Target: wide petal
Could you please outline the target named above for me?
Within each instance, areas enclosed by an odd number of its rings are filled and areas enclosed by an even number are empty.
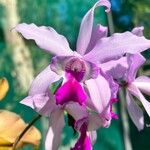
[[[135,83],[133,83],[129,85],[128,88],[128,89],[132,95],[133,95],[139,99],[146,111],[149,116],[150,116],[150,102],[148,102],[140,91],[134,84]]]
[[[82,55],[86,54],[85,53],[91,38],[93,26],[93,21],[95,7],[96,8],[99,6],[104,6],[108,9],[106,9],[107,13],[110,9],[110,2],[107,0],[99,0],[86,14],[83,19],[81,23],[80,29],[77,42],[77,52]]]
[[[52,94],[48,93],[47,94],[43,93],[44,94],[37,94],[33,96],[29,96],[23,99],[20,103],[32,108],[33,109],[40,114],[45,116],[49,116],[50,115],[52,111],[56,110],[58,107],[55,102],[55,100]]]
[[[62,110],[58,110],[54,112],[53,112],[50,117],[50,126],[48,131],[47,134],[45,142],[45,150],[58,150],[59,147],[61,143],[61,137],[62,131],[64,127],[65,122],[64,121],[64,114]]]
[[[55,73],[52,71],[51,72],[50,66],[49,66],[45,68],[33,81],[29,91],[29,95],[20,102],[21,103],[25,105],[30,107],[36,111],[40,114],[42,115],[46,115],[46,116],[50,114],[56,106],[54,98],[52,94],[49,90],[49,86],[54,82],[60,79],[60,76],[59,76]]]
[[[92,79],[85,81],[86,86],[89,92],[90,98],[92,102],[94,107],[95,107],[95,109],[98,113],[102,113],[104,110],[108,105],[111,97],[111,93],[110,89],[109,84],[105,78],[103,76],[99,75],[96,79]]]
[[[18,24],[15,28],[15,30],[22,34],[24,38],[34,40],[39,47],[53,54],[58,55],[68,55],[72,54],[72,52],[67,41],[65,37],[57,33],[53,28],[49,27],[47,27],[43,26],[39,27],[34,24],[30,24],[22,23],[23,24]]]
[[[129,66],[127,62],[127,57],[122,57],[119,59],[115,60],[111,60],[101,64],[99,64],[99,66],[102,70],[103,71],[107,74],[111,75],[113,78],[113,79],[118,80],[123,79],[127,70]]]
[[[129,67],[127,71],[126,77],[126,81],[130,83],[130,82],[134,81],[135,78],[137,74],[137,72],[142,65],[143,65],[146,60],[141,54],[133,54],[135,55],[131,54],[128,54],[127,56],[127,60]]]
[[[107,37],[108,33],[108,28],[104,26],[103,26],[100,24],[96,25],[98,26],[93,26],[91,38],[87,48],[86,53],[90,52],[94,47],[99,39],[104,38],[102,37]]]
[[[117,59],[127,53],[129,53],[133,54],[142,52],[147,49],[150,48],[150,40],[147,39],[143,36],[140,37],[130,32],[126,32],[122,33],[116,33],[111,36],[112,37],[104,38],[100,39],[95,46],[92,51],[91,51],[83,57],[85,58],[85,59],[95,63],[101,63],[108,60],[113,59]]]
[[[117,95],[118,93],[119,87],[118,83],[114,80],[116,78],[113,78],[113,76],[111,74],[104,72],[100,69],[100,74],[106,79],[109,84],[109,85],[111,92],[111,99],[117,99]]]
[[[129,115],[131,118],[133,122],[138,129],[139,131],[143,129],[144,127],[144,117],[142,109],[138,106],[132,96],[128,91],[127,89],[126,94],[126,100],[127,108]]]
[[[134,82],[135,85],[144,93],[150,96],[150,78],[145,76],[141,76],[137,78],[136,78]]]
[[[137,27],[133,28],[133,30],[131,32],[136,35],[139,36],[143,36],[143,32],[144,28],[142,25],[141,27]]]
[[[39,74],[33,81],[30,88],[29,93],[30,97],[31,96],[38,94],[42,94],[46,92],[51,84],[56,81],[60,79],[60,76],[59,76],[55,73],[52,71],[51,72],[50,66],[48,66],[40,73]]]

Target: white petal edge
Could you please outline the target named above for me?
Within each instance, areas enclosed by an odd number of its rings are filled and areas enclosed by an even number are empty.
[[[137,78],[136,78],[134,82],[134,86],[135,85],[144,93],[150,96],[150,78],[145,76],[141,76]]]
[[[147,101],[139,89],[138,89],[133,83],[129,85],[128,88],[129,92],[133,95],[139,99],[146,111],[150,118],[150,102]]]
[[[144,127],[144,117],[142,109],[138,106],[132,96],[127,89],[126,94],[126,100],[127,108],[129,115],[131,118],[133,122],[138,129],[139,131],[143,129]]]

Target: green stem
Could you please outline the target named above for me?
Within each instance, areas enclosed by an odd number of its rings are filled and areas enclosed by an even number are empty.
[[[111,36],[114,32],[114,27],[112,15],[112,14],[111,10],[107,15],[107,20],[109,29],[109,33]]]
[[[124,142],[125,146],[125,150],[132,150],[132,146],[130,138],[130,134],[128,133],[130,133],[129,124],[128,117],[126,109],[126,105],[125,100],[126,102],[125,97],[125,89],[123,88],[124,89],[120,89],[119,95],[120,99],[120,111],[122,119],[123,133]]]
[[[130,137],[129,132],[130,134],[129,125],[127,113],[125,106],[126,105],[125,102],[126,101],[125,98],[125,89],[123,89],[125,88],[121,89],[119,93],[120,103],[120,108],[121,106],[120,111],[122,119],[123,133],[123,137],[125,146],[125,150],[132,150],[132,145],[130,139]],[[107,13],[107,18],[109,29],[109,33],[111,36],[114,32],[114,27],[112,15],[112,13],[111,11],[108,15]]]
[[[14,143],[13,146],[12,150],[16,150],[17,145],[24,135],[30,128],[35,122],[41,118],[41,115],[39,115],[34,118],[33,119],[28,125],[20,134]]]

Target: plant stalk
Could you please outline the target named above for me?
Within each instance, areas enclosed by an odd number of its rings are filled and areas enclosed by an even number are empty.
[[[30,128],[35,122],[41,118],[41,115],[39,115],[34,118],[33,119],[27,126],[20,134],[16,140],[13,145],[12,150],[16,150],[17,145],[24,135]]]

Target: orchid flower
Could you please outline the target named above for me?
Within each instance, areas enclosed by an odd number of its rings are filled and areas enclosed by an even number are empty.
[[[66,39],[66,38],[59,34],[53,29],[49,27],[38,27],[33,24],[29,25],[25,24],[21,24],[17,25],[15,29],[23,35],[27,39],[31,39],[35,40],[36,44],[41,48],[58,56],[52,58],[52,61],[50,65],[51,71],[45,79],[45,84],[48,84],[47,87],[53,82],[54,82],[56,77],[58,81],[58,79],[65,76],[65,80],[67,77],[67,81],[61,89],[56,93],[57,97],[56,101],[61,104],[65,101],[68,101],[64,95],[62,91],[67,91],[70,86],[74,86],[73,81],[75,79],[78,81],[76,85],[78,85],[79,89],[82,89],[81,85],[78,82],[87,80],[91,78],[96,78],[99,73],[97,65],[105,60],[119,57],[123,55],[128,52],[133,53],[141,52],[150,47],[150,41],[142,37],[137,36],[130,32],[120,33],[114,34],[110,37],[106,38],[107,32],[107,28],[103,27],[104,26],[99,25],[95,27],[93,24],[93,20],[94,12],[95,8],[99,6],[106,6],[107,13],[110,9],[110,4],[108,0],[101,0],[96,3],[87,13],[84,17],[82,21],[78,38],[77,43],[77,52],[72,52]],[[82,91],[81,97],[78,96],[81,94],[74,94],[78,97],[77,100],[80,104],[84,102],[85,96]],[[48,72],[46,69],[50,70],[48,66],[43,73],[43,77],[45,77],[44,72]],[[36,93],[46,92],[40,90]],[[49,80],[54,79],[50,84]],[[76,89],[76,93],[81,90]],[[69,95],[74,95],[70,89],[71,94]],[[32,87],[31,91],[35,89]],[[29,94],[33,92],[29,92]],[[42,88],[43,84],[41,87]]]
[[[27,24],[23,23],[16,26],[15,30],[22,34],[27,39],[34,40],[40,48],[55,55],[52,59],[50,64],[36,77],[31,86],[28,97],[25,98],[21,103],[26,105],[36,110],[37,112],[50,118],[50,125],[45,144],[47,150],[51,149],[56,150],[60,143],[60,134],[63,128],[64,124],[63,112],[66,111],[75,119],[75,125],[81,133],[81,140],[82,139],[86,140],[85,131],[82,131],[82,126],[87,122],[86,132],[91,131],[95,132],[96,129],[100,127],[108,127],[112,118],[117,118],[115,114],[112,111],[112,103],[114,103],[118,90],[118,85],[113,80],[111,76],[106,75],[100,70],[102,63],[114,59],[118,59],[128,52],[134,54],[142,52],[150,47],[150,40],[148,40],[143,36],[136,35],[136,29],[134,32],[116,33],[109,37],[107,37],[107,28],[100,25],[94,26],[94,12],[97,7],[102,6],[106,6],[106,12],[110,12],[110,2],[107,0],[99,0],[86,14],[82,20],[76,46],[76,51],[72,51],[66,38],[56,32],[53,28],[44,26],[38,27],[33,24]],[[56,90],[54,94],[48,88],[55,82],[60,80],[63,77],[63,84]]]
[[[138,130],[142,130],[144,127],[144,117],[142,109],[140,107],[134,97],[136,97],[140,102],[143,106],[150,117],[150,102],[147,101],[141,92],[146,93],[144,94],[150,95],[150,89],[149,84],[150,80],[148,77],[142,76],[136,78],[136,75],[139,68],[144,64],[145,60],[145,58],[140,54],[127,54],[127,56],[118,60],[123,62],[125,63],[120,63],[120,65],[113,66],[115,67],[107,71],[114,76],[114,78],[120,85],[120,86],[125,88],[126,92],[126,102],[127,108],[129,115],[134,123],[138,129]],[[114,70],[116,72],[118,72],[118,74],[114,74]],[[117,64],[116,62],[113,63]]]
[[[134,123],[138,129],[139,130],[143,129],[144,127],[144,117],[142,109],[137,105],[137,101],[134,100],[134,97],[136,97],[141,103],[145,109],[149,116],[150,116],[150,102],[147,101],[141,92],[146,93],[144,94],[150,95],[150,88],[149,83],[150,85],[150,80],[148,77],[144,76],[142,76],[135,78],[136,76],[136,74],[140,66],[145,62],[145,58],[143,56],[136,54],[138,55],[132,55],[128,58],[128,62],[131,64],[128,70],[127,75],[128,77],[126,83],[126,92],[127,108],[130,116]]]
[[[138,129],[138,130],[142,130],[144,127],[144,122],[143,113],[142,109],[138,106],[137,101],[133,99],[135,97],[140,100],[141,104],[143,105],[149,116],[150,116],[150,104],[144,97],[141,92],[146,93],[144,94],[150,95],[149,82],[150,82],[149,78],[145,76],[141,76],[136,78],[136,75],[139,68],[144,64],[145,60],[145,58],[140,54],[127,54],[127,56],[123,57],[116,61],[111,61],[111,62],[113,65],[113,67],[109,66],[110,67],[105,67],[107,66],[106,64],[108,63],[103,64],[103,70],[112,75],[113,77],[120,86],[125,88],[126,90],[126,102],[128,111],[131,118]],[[116,73],[117,71],[117,75]]]
[[[30,39],[34,39],[39,46],[51,52],[56,54],[57,56],[53,58],[51,64],[44,71],[39,74],[33,82],[30,89],[28,97],[24,99],[21,103],[31,107],[43,115],[47,115],[51,118],[52,122],[51,126],[48,131],[46,143],[46,149],[57,149],[59,145],[61,131],[64,125],[63,114],[63,110],[66,110],[69,114],[73,116],[79,110],[77,105],[69,109],[70,101],[74,101],[73,105],[75,105],[77,101],[80,109],[80,105],[84,105],[86,97],[86,95],[84,92],[81,81],[84,81],[91,78],[96,78],[99,73],[99,68],[94,64],[90,62],[84,60],[80,53],[74,52],[69,48],[67,40],[62,36],[57,33],[51,28],[42,27],[38,27],[34,25],[21,24],[16,27],[16,30],[20,32],[25,38]],[[94,9],[99,6],[103,5],[107,7],[108,11],[110,7],[110,3],[107,1],[98,1],[93,7],[87,14],[83,23],[84,24],[88,23],[88,18],[90,18],[90,28],[92,28],[93,23],[93,19]],[[53,97],[49,90],[49,86],[56,81],[58,81],[63,76],[65,81],[63,84],[56,92]],[[74,117],[76,121],[80,120],[79,116],[83,116],[84,112],[77,114],[78,119]],[[80,31],[79,38],[83,36],[82,26]],[[82,111],[84,111],[84,107],[82,106]],[[41,35],[45,37],[41,39]],[[73,108],[76,109],[73,112]],[[90,40],[89,38],[85,40]],[[58,41],[59,45],[56,43]],[[52,132],[54,134],[52,137]],[[51,100],[51,103],[48,101]],[[52,138],[52,140],[49,139]]]
[[[66,38],[59,34],[53,29],[49,27],[37,27],[36,25],[32,24],[29,25],[24,23],[17,25],[15,29],[23,35],[27,39],[33,39],[39,47],[57,56],[53,58],[50,66],[52,71],[51,73],[53,77],[54,71],[57,75],[64,76],[67,74],[67,79],[70,75],[78,81],[84,81],[91,78],[96,78],[99,73],[97,66],[100,63],[106,60],[120,57],[129,52],[132,53],[142,52],[143,51],[150,47],[150,41],[146,39],[142,36],[140,37],[130,32],[120,33],[113,34],[111,37],[106,37],[107,33],[107,29],[100,25],[94,26],[93,21],[94,11],[96,7],[100,6],[104,6],[107,8],[105,12],[109,12],[110,8],[110,4],[108,0],[101,0],[96,3],[87,13],[84,17],[82,21],[76,47],[77,47],[76,52],[73,52],[70,48]]]
[[[142,109],[138,106],[137,101],[134,100],[133,96],[140,100],[141,102],[150,117],[150,111],[149,106],[150,108],[150,103],[146,100],[140,91],[141,91],[145,93],[148,95],[150,95],[149,90],[149,85],[148,87],[149,82],[149,78],[144,76],[140,77],[139,77],[135,79],[137,71],[145,61],[145,58],[140,54],[127,54],[127,55],[116,60],[112,60],[104,63],[100,65],[103,71],[108,74],[112,76],[115,81],[122,86],[124,86],[126,90],[126,98],[127,108],[130,116],[134,123],[138,129],[138,130],[142,130],[144,127],[144,122],[143,113]],[[132,33],[140,37],[143,36],[143,27],[137,27],[132,30]],[[146,90],[148,92],[144,92]]]
[[[63,77],[64,81],[63,85],[59,88],[55,94],[56,98],[56,103],[61,105],[70,101],[75,101],[82,105],[83,104],[85,103],[86,98],[86,94],[85,94],[83,89],[82,82],[91,78],[95,78],[98,76],[99,72],[99,68],[93,63],[89,61],[84,60],[84,53],[80,50],[83,45],[82,50],[86,51],[87,47],[90,42],[90,37],[92,33],[93,23],[93,17],[95,8],[99,6],[106,6],[106,11],[110,11],[110,5],[109,1],[105,0],[107,1],[98,1],[88,12],[85,16],[82,22],[77,43],[77,52],[73,52],[69,47],[69,45],[66,39],[66,38],[61,35],[58,34],[55,30],[51,28],[47,28],[43,26],[42,27],[38,27],[33,24],[29,25],[25,24],[21,24],[17,25],[15,29],[22,34],[25,38],[30,39],[34,39],[38,46],[56,55],[54,58],[53,56],[50,66],[47,67],[33,83],[29,92],[29,95],[42,94],[47,93],[47,90],[50,85],[54,82],[58,80],[62,77]],[[85,36],[83,32],[89,33],[89,35],[85,37]],[[88,30],[88,32],[85,31],[86,27]],[[82,40],[82,45],[81,43]],[[40,80],[37,79],[39,78]]]

